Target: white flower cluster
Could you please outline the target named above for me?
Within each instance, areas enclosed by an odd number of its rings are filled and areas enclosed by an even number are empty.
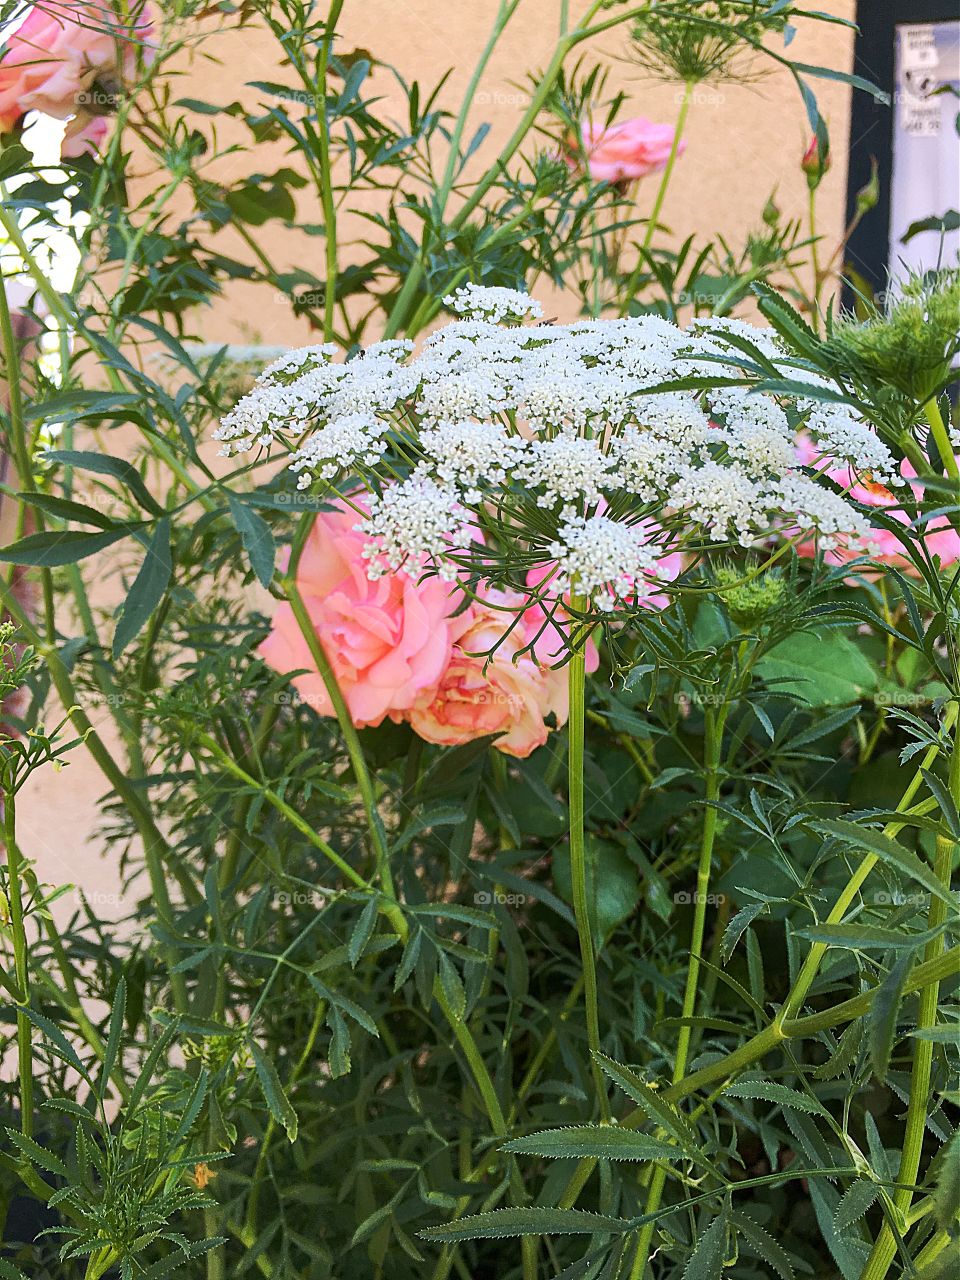
[[[644,594],[646,575],[656,573],[657,553],[647,544],[647,532],[641,527],[615,520],[601,514],[588,517],[574,516],[560,526],[557,540],[548,548],[558,570],[549,583],[550,590],[560,595],[570,592],[579,597],[589,597],[602,612],[611,612],[617,600]]]
[[[444,305],[457,314],[500,323],[509,319],[542,318],[542,306],[523,292],[511,288],[483,286],[471,282],[460,287],[443,299]]]
[[[612,599],[637,598],[666,547],[679,551],[711,541],[749,545],[773,535],[819,537],[825,546],[869,546],[870,527],[852,503],[829,489],[801,463],[813,457],[885,481],[896,478],[896,465],[881,439],[845,405],[810,395],[786,411],[776,397],[751,389],[739,362],[748,343],[795,381],[816,382],[788,363],[770,333],[738,321],[699,322],[686,332],[656,316],[531,326],[511,322],[540,312],[525,294],[466,285],[446,302],[471,314],[434,332],[415,355],[410,342],[382,342],[347,362],[335,362],[330,347],[307,348],[274,362],[216,432],[227,454],[282,444],[302,487],[317,479],[375,492],[361,530],[369,539],[370,573],[432,571],[452,579],[478,547],[476,573],[511,581],[532,569],[606,609]],[[693,374],[722,384],[703,392],[670,387]]]

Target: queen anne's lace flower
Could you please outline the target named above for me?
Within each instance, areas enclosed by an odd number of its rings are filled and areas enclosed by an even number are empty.
[[[457,570],[444,556],[450,549],[461,545],[465,539],[465,513],[457,499],[456,491],[422,476],[415,476],[406,481],[386,488],[382,495],[369,498],[369,516],[358,522],[355,529],[369,539],[363,554],[369,562],[368,575],[374,579],[390,571],[401,571],[416,579],[430,566],[436,566],[441,578],[453,582]]]
[[[542,317],[542,306],[524,292],[504,287],[486,287],[473,283],[467,283],[444,298],[444,305],[459,314],[482,318],[495,322],[501,322],[509,318],[523,319],[529,316],[538,319]]]
[[[646,533],[642,526],[632,526],[599,514],[587,518],[575,516],[560,526],[557,539],[550,547],[550,554],[557,566],[557,575],[550,580],[550,589],[557,594],[568,592],[590,599],[597,608],[605,612],[612,611],[617,600],[637,595],[646,575],[656,570],[657,551],[647,544]]]
[[[366,475],[376,493],[358,527],[366,540],[370,576],[399,571],[467,581],[485,589],[519,589],[535,566],[556,588],[592,598],[598,608],[643,598],[655,562],[668,552],[679,572],[683,550],[713,542],[751,544],[774,535],[808,537],[842,552],[867,544],[869,525],[852,500],[832,490],[818,473],[842,464],[869,483],[895,482],[896,466],[881,438],[847,406],[823,394],[823,380],[783,354],[774,335],[737,320],[698,321],[685,331],[659,316],[577,321],[573,324],[521,325],[541,309],[520,291],[464,285],[445,301],[464,316],[428,336],[417,354],[407,341],[387,340],[344,362],[334,360],[331,346],[313,347],[276,359],[215,432],[226,454],[282,446],[302,486]],[[757,390],[741,362],[748,343],[786,379],[806,385],[788,415],[779,397]],[[694,374],[704,379],[705,391],[669,388]],[[660,527],[655,540],[644,524],[652,517]]]

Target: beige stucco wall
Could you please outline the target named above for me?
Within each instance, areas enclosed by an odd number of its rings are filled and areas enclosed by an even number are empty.
[[[687,150],[678,165],[661,218],[681,239],[695,232],[701,243],[720,234],[737,249],[751,229],[761,226],[761,211],[772,190],[786,217],[805,218],[807,187],[798,165],[810,133],[800,95],[789,73],[765,58],[737,65],[752,76],[746,82],[698,87],[686,130]],[[447,109],[458,110],[498,9],[498,0],[405,0],[346,0],[338,51],[364,49],[427,89],[450,70],[440,101]],[[522,0],[482,76],[466,137],[485,121],[493,127],[473,163],[473,172],[496,155],[526,107],[529,78],[550,61],[558,34],[560,0]],[[219,55],[217,65],[198,55],[187,69],[179,92],[223,105],[236,100],[251,109],[273,101],[245,85],[254,79],[294,84],[294,76],[279,64],[276,40],[263,27],[249,26],[240,31],[218,33],[204,48]],[[234,284],[201,323],[204,340],[299,344],[309,339],[308,326],[256,285]],[[609,65],[608,97],[621,90],[627,97],[620,116],[642,115],[672,124],[677,118],[681,85],[653,82],[632,63],[624,29],[618,27],[578,47],[574,55]],[[851,94],[844,84],[822,79],[814,86],[832,137],[833,165],[818,194],[820,230],[831,249],[842,231]],[[788,51],[793,60],[850,71],[853,59],[853,31],[842,26],[808,21],[800,24]],[[308,238],[276,221],[253,231],[271,259],[285,268],[300,264],[322,278],[323,237]],[[371,82],[382,100],[377,110],[397,122],[407,119],[403,95],[389,73],[379,69]],[[378,197],[367,194],[346,200],[340,237],[371,236],[371,226],[351,213],[378,206]],[[250,170],[249,152],[220,160],[214,171],[231,182]],[[298,218],[307,224],[323,221],[317,202],[307,190],[298,195]],[[279,146],[266,146],[253,153],[258,170],[265,172],[286,161]],[[216,239],[219,247],[249,262],[250,251],[229,228]],[[638,213],[650,211],[658,181],[650,177],[639,188]],[[219,120],[219,141],[249,138],[244,127]],[[854,0],[836,0],[829,6],[840,18],[853,19]],[[524,148],[529,153],[544,142],[532,135]],[[347,243],[343,259],[353,256]],[[573,13],[587,6],[573,3]]]
[[[808,135],[803,106],[787,72],[776,72],[751,84],[708,87],[701,91],[690,115],[687,148],[662,215],[680,237],[693,232],[706,239],[719,232],[737,244],[758,221],[766,198],[776,186],[778,203],[786,214],[803,217],[807,189],[798,165]],[[457,108],[497,7],[496,0],[405,0],[346,0],[343,48],[363,47],[395,65],[404,77],[430,84],[452,67],[443,102]],[[39,771],[21,796],[19,811],[21,843],[44,881],[84,885],[96,910],[107,917],[131,908],[132,901],[121,902],[118,869],[102,857],[96,834],[96,799],[107,789],[102,776],[82,748],[75,749],[65,772]],[[475,101],[474,126],[488,119],[494,127],[480,158],[489,157],[512,129],[526,101],[518,84],[547,61],[556,38],[559,0],[523,0],[484,77]],[[291,80],[277,64],[274,44],[265,33],[251,29],[221,35],[207,48],[218,55],[217,63],[196,56],[177,87],[178,96],[256,105],[258,93],[243,87],[248,80]],[[196,330],[204,340],[298,344],[311,339],[305,324],[254,286],[234,285],[202,318]],[[645,81],[625,59],[622,39],[610,33],[585,50],[612,66],[611,89],[622,88],[628,97],[623,113],[668,121],[677,119],[677,87]],[[831,241],[840,234],[845,186],[845,157],[849,125],[849,93],[843,85],[824,80],[817,93],[833,137],[834,164],[821,189],[822,232]],[[849,70],[852,62],[852,33],[839,26],[805,24],[789,50],[795,59]],[[322,238],[308,240],[276,223],[255,232],[280,265],[302,264],[322,276]],[[276,148],[258,148],[253,154],[224,158],[219,168],[224,179],[245,174],[253,166],[266,172],[282,160]],[[383,74],[377,86],[389,96],[382,109],[401,117],[401,99]],[[250,252],[227,230],[215,244],[244,258]],[[92,719],[112,742],[109,713],[93,708]],[[301,199],[300,218],[319,222],[319,212],[309,199]],[[852,17],[853,0],[836,0],[832,6],[840,16]],[[649,209],[654,183],[641,188],[640,203]],[[61,914],[77,901],[74,897],[58,904]]]

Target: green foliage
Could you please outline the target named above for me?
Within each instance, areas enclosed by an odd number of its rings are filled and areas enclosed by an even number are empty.
[[[915,432],[925,403],[937,412],[955,345],[956,274],[913,284],[888,314],[821,323],[798,281],[811,241],[770,202],[744,245],[669,243],[651,219],[642,246],[630,193],[586,178],[572,141],[589,111],[614,122],[625,104],[577,49],[595,36],[637,40],[636,61],[683,80],[746,74],[761,45],[773,59],[800,14],[786,4],[592,5],[533,84],[518,137],[482,166],[483,125],[447,107],[446,86],[409,83],[367,50],[346,50],[334,29],[342,6],[284,0],[212,5],[177,1],[141,90],[123,101],[103,157],[41,170],[15,140],[0,154],[10,252],[26,256],[62,348],[26,372],[21,406],[3,410],[3,438],[34,461],[18,479],[24,521],[0,559],[14,630],[0,632],[6,862],[0,874],[4,1009],[0,1048],[33,1064],[2,1086],[9,1111],[0,1193],[45,1216],[29,1240],[5,1239],[0,1275],[95,1280],[467,1276],[691,1279],[812,1275],[856,1280],[872,1254],[927,1279],[950,1272],[957,1239],[957,901],[949,886],[957,837],[958,580],[926,551],[923,527],[957,507],[941,436]],[[392,722],[351,735],[260,662],[264,600],[289,598],[282,549],[302,538],[322,501],[248,461],[213,464],[210,430],[262,362],[257,352],[203,346],[204,306],[235,281],[350,351],[373,335],[417,337],[465,279],[514,286],[541,275],[572,292],[584,314],[728,315],[751,295],[797,361],[798,382],[778,384],[744,338],[744,382],[796,396],[850,402],[922,476],[904,525],[871,512],[904,548],[899,566],[829,566],[782,549],[772,570],[738,546],[686,567],[674,605],[598,635],[603,665],[587,686],[584,772],[588,925],[596,946],[599,1051],[592,1054],[582,1017],[584,979],[568,827],[568,737],[558,732],[528,760],[505,760],[488,739],[442,751]],[[16,796],[36,770],[88,749],[104,776],[99,842],[119,869],[115,911],[39,880],[16,839]],[[276,38],[283,81],[257,81],[226,106],[176,98],[175,59],[194,40],[216,57],[222,29],[254,29]],[[317,249],[292,271],[271,263],[257,235],[265,224],[309,235]],[[73,289],[51,287],[32,248],[71,237],[79,264]],[[155,190],[132,198],[125,177],[132,145],[157,172]],[[823,69],[790,65],[818,135],[823,126],[807,81]],[[41,607],[23,601],[14,566],[33,568]],[[407,104],[399,119],[380,102],[389,83]],[[56,697],[67,719],[48,729],[44,706]],[[493,48],[517,6],[499,6]],[[302,211],[315,198],[323,221],[304,227]],[[102,605],[101,575],[124,589]],[[359,232],[346,210],[369,208]]]

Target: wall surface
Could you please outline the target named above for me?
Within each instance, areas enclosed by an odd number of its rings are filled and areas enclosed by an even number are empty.
[[[761,226],[761,212],[771,192],[786,217],[805,218],[807,189],[799,164],[810,133],[801,97],[788,71],[766,58],[737,63],[744,83],[704,84],[697,89],[686,129],[687,148],[673,178],[661,219],[681,239],[694,232],[702,243],[719,235],[738,248],[750,230]],[[346,0],[338,52],[364,50],[428,90],[449,71],[439,103],[458,112],[498,8],[497,0],[454,3],[444,0]],[[549,61],[558,36],[559,0],[522,0],[479,81],[466,137],[487,122],[491,131],[472,162],[474,170],[492,160],[527,106],[530,82]],[[217,63],[198,53],[185,68],[179,93],[224,105],[235,100],[252,109],[272,100],[247,85],[256,80],[294,84],[294,76],[279,63],[277,42],[265,28],[221,33],[199,48],[217,54]],[[252,285],[233,284],[202,322],[204,340],[296,344],[311,340],[306,323]],[[642,115],[663,123],[676,122],[682,86],[654,81],[632,61],[624,30],[616,28],[579,47],[575,55],[610,67],[605,97],[625,93],[621,117]],[[849,88],[837,81],[817,80],[813,85],[831,133],[833,162],[819,194],[820,231],[831,251],[842,230],[850,113]],[[853,30],[840,25],[809,21],[800,24],[787,53],[796,61],[850,71],[853,59]],[[323,241],[271,222],[253,232],[270,258],[285,269],[300,264],[322,277]],[[393,76],[381,69],[374,72],[373,86],[382,99],[377,111],[399,122],[406,118],[406,104]],[[344,205],[345,239],[372,231],[357,211],[377,208],[378,200],[366,194]],[[214,169],[226,181],[242,177],[249,157],[225,156]],[[287,161],[280,146],[258,147],[256,164],[264,172]],[[308,191],[298,194],[299,221],[321,223],[320,209]],[[223,250],[249,261],[249,251],[228,228],[218,239]],[[247,139],[246,128],[218,118],[219,142]],[[638,214],[650,211],[658,180],[651,177],[639,186]],[[855,0],[835,0],[829,7],[840,18],[853,20]],[[538,142],[532,134],[523,151],[532,155]],[[575,302],[571,295],[565,312],[572,316]],[[781,40],[770,45],[782,53]]]

